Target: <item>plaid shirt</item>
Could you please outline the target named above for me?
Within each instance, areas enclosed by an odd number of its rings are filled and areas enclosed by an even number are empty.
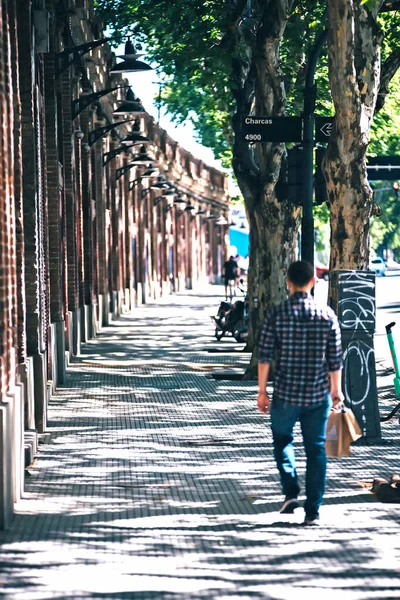
[[[276,370],[274,374],[274,393],[279,399],[294,405],[303,405],[316,404],[326,399],[326,395],[329,391],[328,372],[340,370],[342,363],[341,335],[337,318],[331,307],[319,307],[312,296],[304,292],[296,292],[288,300],[273,308],[267,315],[261,331],[258,363],[270,363],[276,359]]]

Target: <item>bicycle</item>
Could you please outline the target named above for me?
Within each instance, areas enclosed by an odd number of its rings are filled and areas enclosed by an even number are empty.
[[[235,279],[230,279],[228,282],[228,286],[229,294],[226,295],[226,299],[232,302],[234,296],[236,296],[236,290]]]

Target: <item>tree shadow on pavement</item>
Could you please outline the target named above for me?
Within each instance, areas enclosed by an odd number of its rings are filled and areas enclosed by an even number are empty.
[[[150,327],[148,317],[156,311],[152,306],[111,326],[83,348],[82,355],[69,366],[65,384],[51,399],[48,423],[51,436],[28,471],[24,499],[17,505],[17,514],[10,530],[0,533],[0,597],[6,600],[35,600],[83,598],[230,600],[255,598],[281,600],[306,595],[308,600],[334,599],[348,600],[399,597],[398,562],[400,551],[398,506],[378,503],[364,486],[376,476],[386,476],[400,462],[400,447],[354,447],[351,457],[330,460],[325,503],[321,511],[321,527],[302,528],[303,509],[292,515],[280,515],[281,492],[273,455],[268,420],[255,409],[256,383],[212,380],[208,374],[231,363],[239,367],[248,357],[211,356],[204,350],[205,336],[200,308],[184,336],[178,323],[184,306],[184,297],[169,309],[166,326]],[[297,468],[304,485],[305,457],[296,428]]]

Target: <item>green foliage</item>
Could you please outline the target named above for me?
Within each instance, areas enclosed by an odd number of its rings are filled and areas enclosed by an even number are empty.
[[[370,9],[374,9],[377,5],[378,4],[378,0],[362,0],[361,3],[361,5],[365,5]]]
[[[329,251],[329,220],[330,216],[327,204],[314,206],[313,211],[314,218],[315,244],[315,249],[319,254],[323,256],[323,260],[328,261]]]
[[[400,128],[400,113],[398,109],[400,102],[400,72],[397,73],[392,80],[390,87],[390,92],[386,99],[385,104],[382,110],[374,116],[371,132],[371,142],[369,147],[368,154],[373,156],[384,155],[400,155],[400,138],[399,134]]]
[[[392,182],[377,182],[375,189],[375,201],[380,207],[382,211],[382,215],[378,217],[373,217],[371,225],[371,243],[372,247],[378,254],[382,255],[384,250],[391,249],[396,257],[400,259],[400,199],[392,189]]]
[[[392,188],[393,182],[373,182],[374,192],[374,201],[382,209],[382,215],[371,220],[371,246],[377,253],[382,254],[383,249],[390,248],[399,259],[400,257],[400,197],[396,196]],[[398,109],[400,102],[400,73],[397,73],[391,82],[390,93],[383,108],[374,118],[371,134],[371,142],[368,153],[373,156],[386,155],[400,155],[400,115]]]
[[[95,8],[112,32],[115,44],[119,44],[126,35],[131,35],[136,47],[145,46],[147,56],[161,67],[163,80],[159,102],[178,124],[190,119],[197,131],[198,141],[213,150],[215,155],[228,168],[231,164],[233,139],[231,120],[236,110],[232,92],[241,84],[231,79],[233,54],[238,60],[246,48],[230,48],[229,37],[232,24],[229,20],[235,5],[234,1],[205,0],[116,0],[95,0]],[[326,3],[319,0],[298,0],[294,5],[280,48],[280,66],[285,81],[288,115],[301,115],[303,104],[303,92],[308,58],[318,32],[324,27]],[[400,103],[400,74],[393,81],[384,108],[374,117],[369,155],[400,154],[400,114],[398,110]],[[316,115],[332,115],[333,110],[328,80],[326,48],[319,59],[315,77],[316,91]],[[400,29],[398,25],[398,13],[387,12],[378,15],[379,26],[385,35],[382,45],[382,57],[385,61],[393,50],[400,47]],[[372,233],[374,245],[381,243],[384,236],[390,233],[391,243],[398,245],[395,228],[400,229],[400,221],[388,198],[384,218],[373,220]],[[325,205],[314,209],[318,245],[327,244],[326,225],[329,220],[329,211]],[[249,36],[253,35],[257,25],[253,15],[247,18]],[[377,0],[364,0],[367,9],[374,9]],[[386,224],[386,213],[389,219]]]
[[[136,46],[145,43],[147,56],[162,68],[165,83],[158,102],[166,108],[176,122],[181,123],[188,119],[194,124],[200,142],[213,149],[216,158],[222,159],[224,166],[230,166],[233,141],[231,120],[236,110],[232,90],[238,84],[231,78],[232,58],[236,51],[237,59],[246,48],[232,49],[226,39],[230,32],[229,12],[235,3],[216,0],[173,0],[125,0],[95,0],[95,7],[106,25],[111,29],[115,43],[120,43],[125,35],[132,35]],[[305,69],[308,55],[316,34],[320,28],[325,8],[321,0],[298,0],[287,25],[285,40],[281,47],[281,66],[287,89],[287,115],[297,115],[302,111]],[[318,78],[319,98],[318,108],[324,111],[330,99],[326,75],[327,67],[324,59],[321,74]],[[253,17],[248,17],[250,36],[256,24]]]
[[[113,32],[113,37],[116,43],[120,43],[125,35],[132,34],[136,48],[141,43],[145,44],[147,56],[162,68],[164,83],[159,101],[168,111],[177,124],[189,119],[194,125],[200,142],[213,149],[216,157],[222,160],[223,164],[230,166],[232,141],[231,118],[234,112],[234,103],[230,88],[230,58],[218,45],[224,32],[225,14],[223,3],[215,0],[208,0],[189,2],[182,0],[176,0],[172,3],[168,0],[131,0],[125,1],[95,0],[96,9],[104,21]]]

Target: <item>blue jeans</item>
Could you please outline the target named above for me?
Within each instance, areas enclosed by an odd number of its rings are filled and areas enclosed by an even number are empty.
[[[270,411],[274,450],[274,455],[280,475],[281,485],[286,498],[296,498],[300,491],[296,469],[293,441],[293,431],[295,423],[299,420],[300,422],[306,456],[306,483],[305,487],[306,497],[304,508],[307,517],[314,517],[318,515],[319,508],[322,504],[326,478],[327,462],[325,449],[326,427],[332,403],[329,394],[327,399],[320,404],[305,406],[296,406],[290,405],[274,397]]]

